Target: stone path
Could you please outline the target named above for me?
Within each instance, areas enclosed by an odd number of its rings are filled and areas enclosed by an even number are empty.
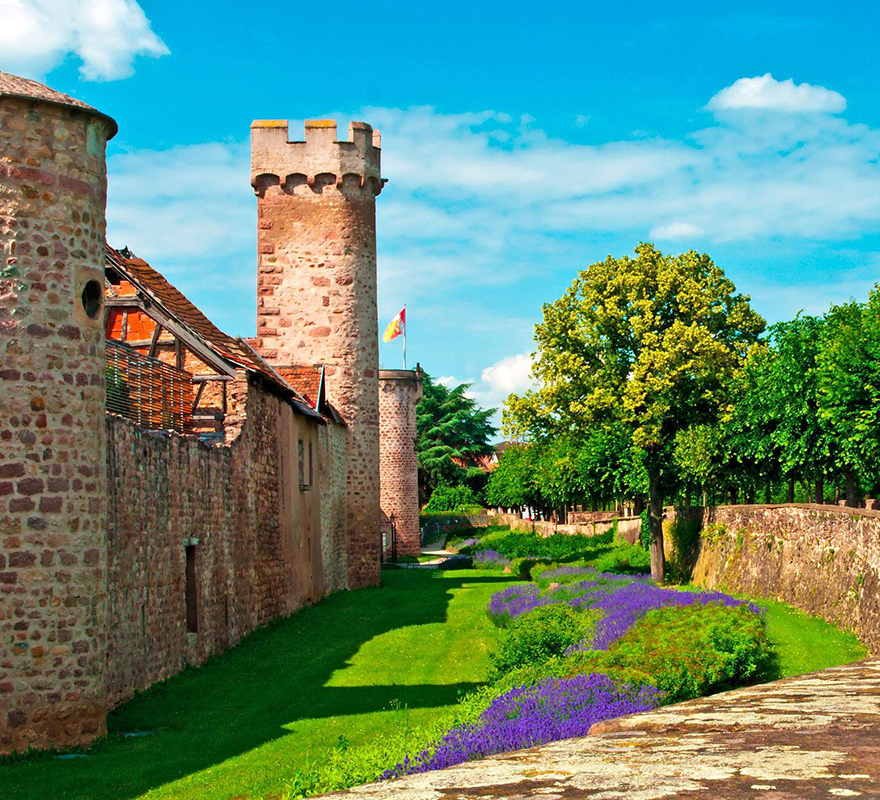
[[[545,800],[571,800],[578,798],[645,800],[704,797],[713,800],[861,797],[880,798],[880,659],[869,659],[854,664],[704,698],[595,725],[590,735],[394,781],[367,785],[330,796],[352,800],[453,800],[457,798],[541,798]]]

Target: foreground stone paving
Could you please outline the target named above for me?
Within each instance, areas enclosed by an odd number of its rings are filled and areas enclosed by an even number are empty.
[[[880,659],[869,659],[855,664],[721,694],[599,724],[584,738],[557,742],[444,770],[356,788],[330,797],[412,800],[539,797],[548,800],[587,798],[642,800],[677,797],[746,798],[823,798],[846,797],[880,798]]]

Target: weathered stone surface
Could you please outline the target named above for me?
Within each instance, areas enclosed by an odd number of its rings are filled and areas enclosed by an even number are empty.
[[[289,142],[287,121],[261,120],[252,123],[252,183],[258,198],[258,270],[257,351],[274,366],[326,364],[327,395],[348,426],[346,499],[349,587],[376,585],[379,580],[379,413],[375,196],[381,191],[379,138],[366,123],[351,123],[348,141],[337,142],[335,122],[324,120],[307,121],[305,142]]]
[[[698,539],[696,553],[690,554],[694,564],[693,581],[705,586],[762,597],[776,597],[843,628],[852,630],[875,651],[880,649],[880,511],[829,506],[793,505],[751,505],[669,509],[666,516],[687,516],[696,521],[701,529],[714,526]]]
[[[880,797],[880,660],[873,659],[812,674],[721,694],[595,725],[587,737],[559,742],[438,771],[360,787],[325,797],[409,800],[447,800],[469,798],[595,798],[603,800],[660,800],[664,798],[787,798]]]
[[[3,74],[0,78],[0,477],[0,602],[0,684],[13,690],[0,692],[0,753],[32,747],[84,745],[105,731],[106,563],[103,557],[106,536],[104,341],[99,290],[103,283],[104,213],[106,193],[105,145],[116,124],[83,104],[35,83]],[[98,307],[86,306],[86,287],[98,291]],[[68,639],[77,643],[76,649],[62,644]]]
[[[107,416],[109,449],[108,622],[107,696],[110,708],[130,698],[135,692],[218,653],[277,616],[286,615],[346,585],[345,546],[329,512],[341,495],[343,460],[335,441],[345,430],[337,424],[322,426],[294,412],[290,405],[246,378],[244,372],[232,387],[230,404],[237,436],[226,446],[208,446],[191,437],[141,429],[122,417]],[[185,555],[187,546],[193,549],[196,632],[187,631]],[[297,458],[299,440],[325,468],[307,477],[308,488],[300,485]]]
[[[416,405],[422,394],[421,372],[398,370],[379,370],[380,479],[380,501],[384,531],[389,532],[392,515],[397,535],[397,551],[399,555],[418,555],[421,551],[419,515],[418,481]]]

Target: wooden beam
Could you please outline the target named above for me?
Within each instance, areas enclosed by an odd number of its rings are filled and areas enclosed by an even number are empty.
[[[155,356],[160,336],[163,330],[163,325],[156,323],[150,342],[148,354],[149,357],[154,358]]]
[[[180,338],[175,338],[175,359],[176,367],[180,370],[184,370],[184,353],[181,342]]]
[[[235,378],[225,375],[193,375],[192,379],[194,383],[211,382],[217,381],[222,382],[231,382],[235,380]]]
[[[222,417],[224,421],[227,413],[227,384],[225,381],[222,385]]]
[[[122,321],[121,338],[124,343],[127,339],[128,327],[128,309],[123,310]]]
[[[191,411],[194,414],[199,404],[203,391],[205,387],[206,383],[202,382],[198,386],[196,394],[193,402]]]

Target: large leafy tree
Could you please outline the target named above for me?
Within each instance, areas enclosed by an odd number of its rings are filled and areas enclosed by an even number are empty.
[[[714,424],[729,401],[729,388],[749,349],[764,328],[764,321],[707,255],[692,251],[677,256],[665,255],[649,243],[637,246],[635,257],[609,258],[582,271],[560,300],[543,306],[543,322],[536,326],[537,352],[533,370],[541,388],[508,402],[506,421],[510,428],[533,425],[566,433],[622,425],[629,431],[631,446],[641,452],[648,478],[652,576],[661,581],[664,576],[662,529],[663,479],[670,472],[671,450],[677,432],[694,424]]]
[[[834,307],[826,316],[822,327],[816,361],[818,404],[818,414],[829,435],[827,441],[833,463],[843,471],[846,484],[846,501],[848,505],[856,505],[855,477],[861,473],[868,481],[880,467],[880,289],[874,288],[866,305],[853,302]]]
[[[475,400],[466,395],[471,384],[463,384],[450,388],[435,382],[425,373],[423,380],[423,396],[417,407],[417,448],[420,482],[423,496],[427,499],[439,483],[458,485],[484,475],[480,465],[481,458],[491,455],[494,451],[490,439],[498,432],[490,421],[496,409],[481,409]]]
[[[490,474],[486,489],[486,498],[489,505],[506,508],[532,508],[542,505],[542,499],[535,481],[537,449],[532,445],[516,443],[508,445],[502,452],[496,467]]]

